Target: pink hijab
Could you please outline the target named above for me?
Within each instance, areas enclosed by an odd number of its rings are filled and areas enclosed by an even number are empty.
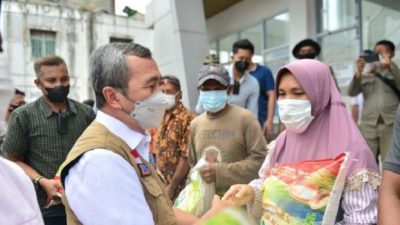
[[[378,172],[378,167],[374,159],[373,155],[359,130],[347,111],[339,93],[332,78],[329,67],[325,64],[316,60],[305,59],[293,62],[281,68],[278,72],[276,89],[277,93],[281,77],[285,72],[290,71],[294,76],[302,87],[311,101],[313,120],[305,132],[298,134],[288,131],[282,132],[277,139],[276,146],[271,156],[270,166],[273,167],[278,163],[294,163],[307,160],[314,160],[332,158],[345,151],[350,153],[348,162],[347,173],[347,177],[362,169],[366,169]]]

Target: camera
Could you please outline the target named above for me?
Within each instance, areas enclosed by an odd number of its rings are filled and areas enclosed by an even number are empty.
[[[364,58],[364,60],[368,63],[379,61],[380,61],[380,59],[379,54],[374,52],[370,50],[364,50],[362,55],[360,57]]]

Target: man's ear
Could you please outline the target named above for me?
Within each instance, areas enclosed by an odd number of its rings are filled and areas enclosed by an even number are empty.
[[[227,94],[230,95],[231,95],[233,88],[232,84],[231,86],[230,84],[227,89]]]
[[[182,98],[182,91],[178,91],[177,96],[177,100],[181,100]]]
[[[120,93],[115,89],[111,87],[107,86],[103,88],[102,93],[105,99],[107,104],[111,106],[112,108],[122,110],[121,97],[122,94]]]

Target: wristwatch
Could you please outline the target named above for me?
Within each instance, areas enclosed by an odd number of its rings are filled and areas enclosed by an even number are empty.
[[[40,179],[45,178],[43,176],[39,175],[33,180],[33,182],[34,184],[39,185],[39,183]]]

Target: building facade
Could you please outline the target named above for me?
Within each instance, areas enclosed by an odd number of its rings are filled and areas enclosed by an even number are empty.
[[[146,29],[144,21],[126,17],[116,16],[104,10],[89,11],[85,9],[77,9],[69,6],[63,2],[43,2],[45,3],[14,1],[2,1],[3,44],[9,70],[14,86],[26,92],[27,101],[32,101],[41,95],[40,91],[34,85],[35,74],[33,67],[34,60],[38,57],[54,54],[63,57],[67,64],[71,78],[70,98],[82,101],[93,96],[90,86],[88,66],[90,53],[97,47],[115,41],[137,42],[152,48],[153,44],[153,33],[151,29]]]
[[[322,50],[319,59],[332,66],[342,93],[346,100],[347,87],[353,76],[355,68],[355,61],[363,49],[372,49],[377,41],[384,39],[390,40],[400,47],[400,2],[395,0],[298,0],[294,1],[288,0],[243,0],[238,1],[211,17],[207,19],[207,28],[210,45],[210,52],[218,54],[222,64],[229,64],[230,60],[232,43],[242,38],[247,38],[255,44],[255,61],[270,67],[275,75],[280,66],[294,60],[291,51],[295,44],[299,41],[306,38],[313,38],[320,43]],[[395,61],[400,63],[400,57],[394,57]],[[400,54],[399,48],[396,49],[396,56]]]
[[[15,86],[27,92],[28,100],[41,95],[34,86],[33,60],[38,56],[53,53],[61,56],[66,59],[72,78],[71,97],[81,101],[91,96],[88,74],[88,57],[95,47],[114,41],[132,41],[150,47],[162,74],[174,74],[181,79],[184,103],[194,109],[198,94],[196,86],[197,74],[205,56],[210,52],[218,55],[222,64],[230,65],[231,47],[234,42],[242,38],[249,38],[255,46],[255,54],[254,61],[269,66],[275,75],[279,67],[294,60],[291,50],[298,41],[307,38],[314,38],[321,44],[322,52],[319,59],[332,66],[345,101],[350,102],[345,92],[354,72],[355,61],[362,49],[371,49],[379,39],[389,39],[399,46],[400,40],[400,2],[396,0],[220,0],[154,0],[147,6],[145,17],[137,19],[114,15],[112,0],[93,0],[83,1],[69,0],[35,1],[31,3],[7,0],[3,2],[2,8],[4,44],[9,63],[9,68]],[[400,57],[396,56],[395,61],[400,63]]]

